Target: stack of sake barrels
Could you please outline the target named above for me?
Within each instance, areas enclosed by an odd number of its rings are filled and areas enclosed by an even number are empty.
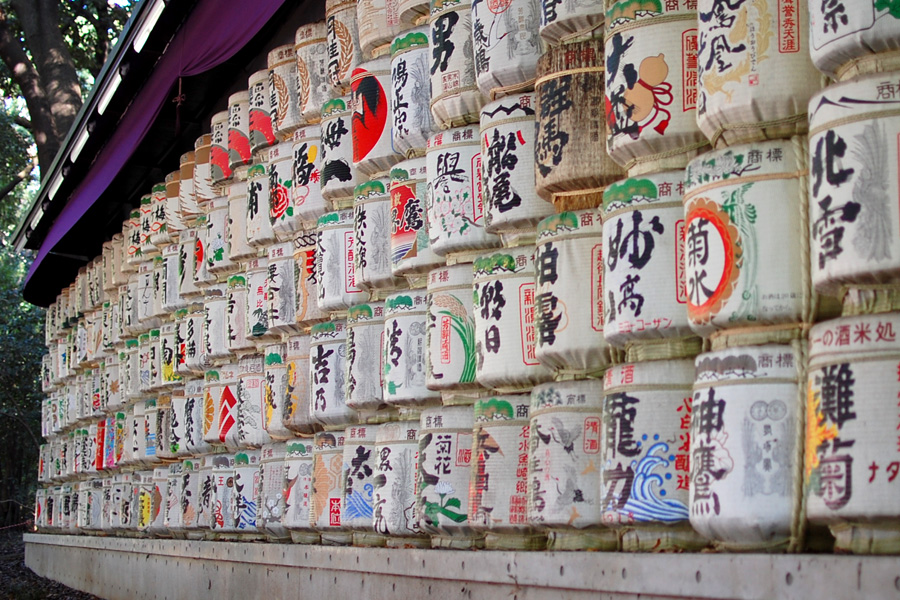
[[[45,399],[36,524],[45,531],[403,547],[656,551],[817,549],[829,526],[840,550],[896,552],[896,508],[888,487],[897,474],[894,378],[900,324],[894,252],[900,253],[895,156],[898,28],[889,9],[835,13],[801,2],[615,1],[508,0],[494,4],[411,0],[326,0],[326,21],[301,26],[292,43],[269,49],[268,68],[249,76],[247,91],[233,93],[174,171],[142,197],[116,234],[48,309],[42,379]]]

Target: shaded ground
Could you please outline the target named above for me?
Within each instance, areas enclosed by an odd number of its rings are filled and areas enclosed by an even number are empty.
[[[44,599],[65,600],[98,600],[95,596],[69,588],[52,580],[37,576],[24,565],[24,544],[21,530],[14,529],[7,531],[0,531],[0,600],[40,600]]]

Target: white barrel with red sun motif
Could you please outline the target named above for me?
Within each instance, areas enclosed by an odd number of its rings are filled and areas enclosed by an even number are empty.
[[[900,193],[896,169],[900,155],[897,142],[900,128],[895,109],[900,101],[900,88],[878,74],[829,87],[811,100],[809,109],[810,119],[809,153],[810,157],[809,210],[811,225],[811,249],[812,281],[818,291],[836,295],[841,286],[885,285],[895,281],[900,271],[900,211],[898,204]]]
[[[271,101],[269,87],[269,74],[267,69],[263,69],[252,74],[248,80],[249,110],[248,109],[249,125],[248,129],[251,153],[267,147],[276,141],[271,119]]]
[[[217,113],[212,116],[210,125],[211,129],[211,144],[209,152],[209,166],[211,181],[217,184],[230,179],[232,175],[229,158],[228,137],[229,111],[225,110]]]
[[[391,88],[390,99],[392,143],[396,151],[409,158],[423,155],[426,147],[428,138],[437,128],[430,108],[431,92],[429,39],[430,31],[428,27],[420,27],[399,34],[391,44]]]
[[[685,220],[682,202],[684,171],[668,171],[661,173],[631,178],[612,184],[606,188],[603,199],[603,248],[605,256],[601,258],[604,284],[602,298],[605,338],[610,345],[622,349],[631,343],[664,338],[678,338],[692,335],[686,310],[687,298],[684,269]]]
[[[546,367],[560,373],[579,375],[597,374],[609,364],[609,351],[604,337],[603,250],[600,213],[596,208],[572,212],[564,212],[544,219],[538,226],[538,238],[535,253],[535,281],[534,316],[537,358]]]
[[[493,389],[512,390],[528,389],[553,377],[552,371],[538,361],[536,353],[537,335],[535,317],[536,298],[534,248],[525,246],[483,255],[475,259],[473,296],[475,304],[476,380],[482,386]]]
[[[632,0],[619,0],[607,12],[605,48],[609,70],[606,74],[605,109],[607,128],[607,147],[612,158],[634,175],[668,169],[684,168],[689,160],[708,147],[708,141],[697,125],[696,114],[698,93],[697,70],[698,39],[697,13],[683,2],[656,3],[655,7],[648,9],[647,4]]]
[[[489,104],[482,109],[480,126],[482,162],[483,192],[485,209],[486,231],[496,233],[530,232],[540,220],[554,213],[554,206],[537,195],[535,188],[534,152],[535,148],[535,96],[533,92],[511,95]]]
[[[249,91],[244,90],[231,95],[228,99],[229,110],[228,123],[228,145],[229,165],[232,170],[249,164],[251,160],[249,104]]]
[[[471,7],[472,15],[472,37],[475,67],[478,87],[484,97],[494,99],[508,94],[526,91],[532,87],[535,79],[537,62],[544,49],[539,34],[541,10],[540,0],[474,0]]]
[[[427,196],[427,209],[430,243],[438,255],[444,256],[448,253],[497,247],[501,245],[500,238],[485,231],[485,212],[483,198],[481,143],[478,126],[472,125],[438,133],[429,139],[426,154],[426,166],[428,179]]]
[[[725,547],[739,549],[770,548],[786,544],[794,534],[792,520],[801,499],[794,496],[803,488],[794,479],[802,476],[800,454],[804,443],[796,425],[800,417],[802,384],[798,379],[803,368],[801,355],[790,345],[765,345],[751,347],[737,347],[699,355],[695,361],[696,375],[692,405],[691,450],[690,521],[697,532]]]
[[[472,40],[472,4],[466,0],[436,0],[431,3],[429,23],[431,34],[430,44],[431,54],[431,110],[437,124],[444,129],[477,122],[484,98],[478,88]]]
[[[685,192],[684,257],[688,315],[692,329],[699,335],[708,335],[717,330],[744,326],[804,322],[809,302],[808,267],[803,246],[806,238],[800,232],[804,222],[802,194],[806,187],[807,152],[802,138],[741,145],[708,153],[693,160],[685,172]]]
[[[382,56],[374,60],[361,64],[353,71],[351,79],[352,129],[353,164],[359,173],[371,177],[378,177],[387,174],[391,166],[402,160],[404,156],[395,150],[392,143],[390,95],[391,89],[391,60],[389,56]],[[361,4],[366,0],[359,0]]]
[[[721,2],[717,0],[698,0],[698,74],[699,92],[696,122],[715,148],[762,140],[789,137],[807,132],[807,105],[809,100],[822,86],[822,78],[811,61],[809,52],[808,7],[806,2]]]

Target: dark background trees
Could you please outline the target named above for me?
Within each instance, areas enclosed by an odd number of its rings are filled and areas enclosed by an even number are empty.
[[[0,89],[4,98],[0,110],[0,528],[19,523],[29,518],[36,482],[42,393],[40,389],[40,358],[45,352],[43,334],[44,311],[21,300],[21,287],[31,259],[28,253],[16,253],[8,241],[39,185],[39,174],[51,164],[130,13],[132,0],[0,0]]]

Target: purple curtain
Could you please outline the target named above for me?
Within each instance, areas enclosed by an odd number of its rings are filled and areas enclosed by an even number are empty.
[[[151,128],[163,106],[168,103],[171,90],[179,77],[187,77],[204,72],[224,62],[236,54],[263,27],[285,0],[200,0],[159,61],[86,176],[75,190],[60,214],[56,218],[43,242],[26,278],[26,284],[37,271],[45,257],[105,191],[109,184],[125,165]]]

